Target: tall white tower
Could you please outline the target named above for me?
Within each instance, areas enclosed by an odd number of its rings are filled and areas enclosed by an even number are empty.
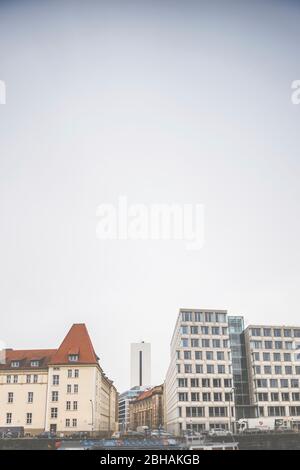
[[[131,343],[131,388],[136,386],[140,387],[149,386],[151,385],[151,344],[143,341],[139,343]]]

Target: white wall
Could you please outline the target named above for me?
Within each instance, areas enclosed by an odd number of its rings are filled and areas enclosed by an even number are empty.
[[[132,343],[131,346],[131,388],[137,386],[151,386],[151,344],[149,343],[142,342],[140,343]],[[140,352],[142,352],[142,383],[140,383]]]

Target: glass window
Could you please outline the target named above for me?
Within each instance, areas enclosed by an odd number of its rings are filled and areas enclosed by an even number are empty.
[[[184,353],[184,359],[187,360],[191,360],[192,356],[191,355],[191,351],[189,350],[185,350]]]
[[[195,322],[202,322],[203,320],[203,313],[199,312],[195,312],[194,314]]]
[[[58,414],[58,409],[56,408],[51,408],[51,418],[53,419],[57,418]]]
[[[264,328],[263,333],[264,336],[266,337],[270,337],[272,336],[271,329],[272,328]]]
[[[252,328],[251,331],[251,335],[254,336],[261,336],[261,329],[259,328]]]
[[[210,312],[205,312],[205,321],[208,322],[213,322],[214,320],[214,314]]]
[[[52,381],[53,385],[59,385],[59,375],[53,375],[53,379]]]
[[[200,400],[200,396],[199,392],[192,392],[191,395],[191,401],[192,401],[196,402],[195,401],[199,402]]]
[[[287,388],[289,387],[289,383],[287,379],[281,379],[280,382],[280,384],[282,388]]]
[[[213,360],[214,356],[213,355],[213,351],[206,351],[206,360]]]

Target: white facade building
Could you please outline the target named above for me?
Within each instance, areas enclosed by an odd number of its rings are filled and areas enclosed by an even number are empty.
[[[151,343],[141,342],[139,343],[131,343],[131,388],[136,387],[151,387]]]
[[[182,309],[179,313],[171,343],[171,361],[168,370],[165,383],[165,422],[168,430],[178,436],[188,430],[199,432],[216,428],[232,429],[235,418],[231,351],[229,341],[227,311]]]
[[[291,427],[300,428],[300,327],[284,326],[252,325],[247,327],[244,333],[247,359],[248,363],[248,375],[250,395],[250,401],[255,410],[255,415],[259,417],[274,417],[280,420],[285,420],[290,421]]]

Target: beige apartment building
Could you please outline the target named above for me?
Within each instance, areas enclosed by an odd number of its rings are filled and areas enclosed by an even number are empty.
[[[300,327],[283,326],[251,325],[245,329],[244,334],[246,351],[249,387],[250,405],[254,408],[256,416],[263,417],[273,417],[279,420],[290,421],[291,427],[300,428]]]
[[[235,418],[232,362],[229,338],[229,332],[227,314],[226,310],[211,310],[181,309],[179,313],[171,342],[171,358],[165,382],[165,421],[167,430],[177,435],[181,434],[189,430],[197,432],[208,431],[216,428],[231,429]]]
[[[117,392],[113,382],[106,377],[100,365],[85,324],[74,324],[62,342],[58,349],[38,350],[18,350],[8,349],[3,352],[0,367],[0,427],[23,427],[26,434],[34,435],[46,431],[65,435],[80,432],[94,433],[94,435],[108,435],[117,430]]]

